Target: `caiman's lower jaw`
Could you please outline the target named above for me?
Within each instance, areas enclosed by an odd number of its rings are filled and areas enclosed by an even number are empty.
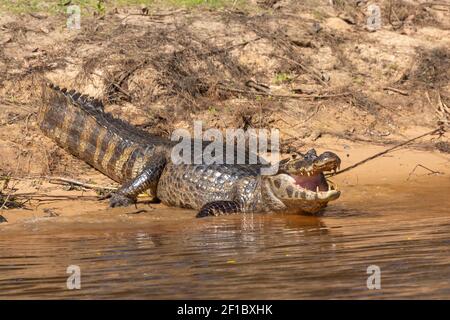
[[[313,214],[320,212],[326,206],[328,202],[338,199],[341,193],[332,182],[328,183],[322,172],[308,176],[294,176],[284,173],[267,177],[268,187],[267,197],[271,198],[276,205],[274,210],[289,212]]]
[[[296,208],[300,210],[307,208],[305,211],[312,212],[321,208],[328,202],[339,198],[340,192],[334,183],[325,179],[324,174],[321,172],[313,175],[291,175],[283,173],[268,178],[273,194],[287,206],[291,208]]]

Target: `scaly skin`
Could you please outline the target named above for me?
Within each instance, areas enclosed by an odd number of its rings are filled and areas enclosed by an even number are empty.
[[[110,198],[111,207],[128,205],[135,202],[139,193],[146,192],[168,205],[199,210],[198,217],[247,212],[264,212],[279,211],[316,213],[326,206],[329,201],[337,199],[341,193],[327,183],[322,173],[340,167],[340,158],[332,152],[326,152],[318,156],[313,149],[304,155],[279,162],[279,171],[271,176],[259,174],[263,164],[224,165],[220,164],[174,164],[171,160],[171,152],[175,142],[145,132],[104,112],[103,104],[95,99],[49,84],[50,89],[45,91],[43,106],[39,109],[38,122],[43,133],[52,139],[60,146],[114,180],[122,184],[121,188]],[[205,141],[203,148],[210,143]]]

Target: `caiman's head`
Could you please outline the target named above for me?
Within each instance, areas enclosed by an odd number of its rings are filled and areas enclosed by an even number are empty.
[[[305,155],[296,155],[288,159],[281,161],[278,174],[265,177],[266,183],[266,196],[269,197],[273,204],[278,205],[279,209],[283,211],[293,212],[316,213],[326,206],[329,201],[335,200],[340,196],[340,192],[334,184],[325,178],[324,172],[329,171],[335,171],[339,169],[341,160],[337,155],[331,152],[324,152],[318,157],[315,150],[311,149]]]

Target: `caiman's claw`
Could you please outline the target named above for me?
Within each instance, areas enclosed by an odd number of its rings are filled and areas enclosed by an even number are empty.
[[[98,199],[100,201],[111,198],[113,194],[114,193],[109,192],[103,195],[100,195]]]
[[[109,203],[110,207],[114,207],[127,206],[134,204],[135,202],[134,200],[122,194],[118,193],[114,193],[113,195],[112,193]]]

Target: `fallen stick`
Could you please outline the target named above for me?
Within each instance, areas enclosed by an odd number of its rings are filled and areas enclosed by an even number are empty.
[[[409,174],[407,179],[406,180],[406,181],[410,181],[409,180],[411,176],[416,170],[419,166],[420,167],[424,169],[429,171],[429,174],[443,174],[442,172],[433,170],[426,167],[420,164],[417,164],[414,168]]]
[[[10,190],[3,201],[2,205],[0,206],[0,210],[3,210],[4,208],[8,208],[8,205],[12,203],[13,205],[15,201],[13,198],[15,198],[15,195],[12,194],[17,190],[15,188],[17,184],[17,182],[15,182],[12,187],[9,188]],[[7,181],[3,186],[2,189],[4,190],[7,185]],[[2,194],[0,191],[0,193],[0,197]],[[12,199],[12,201],[9,200]],[[0,198],[1,200],[1,197]]]
[[[326,86],[329,86],[329,84],[324,81],[321,77],[320,73],[317,71],[309,67],[307,67],[299,62],[289,58],[281,56],[275,55],[274,56],[278,58],[283,59],[290,62],[295,64],[305,71],[310,74],[318,81],[322,84]]]
[[[133,211],[129,212],[126,212],[126,214],[133,215],[142,213],[146,213],[149,211],[145,209],[140,209],[138,210]]]
[[[211,54],[216,54],[228,51],[241,46],[245,46],[250,43],[253,42],[257,41],[263,38],[259,37],[255,37],[257,38],[252,39],[236,44],[228,46],[228,47],[216,49],[217,50],[211,50],[211,51],[200,55],[200,57],[205,56],[207,56]]]
[[[178,9],[180,10],[175,10],[170,12],[164,13],[155,13],[147,12],[147,13],[143,11],[139,13],[130,13],[120,20],[123,21],[129,17],[132,16],[145,16],[150,18],[153,19],[163,18],[169,16],[179,13],[183,13],[187,11],[183,9]]]
[[[11,192],[9,193],[8,193],[2,204],[0,208],[0,210],[3,210],[6,206],[7,208],[7,203],[8,203],[11,196]]]
[[[74,185],[83,187],[88,189],[101,190],[103,190],[114,191],[118,189],[115,187],[102,186],[94,184],[84,183],[73,179],[63,178],[58,177],[56,178],[49,178],[49,183],[63,185]]]
[[[35,179],[41,179],[48,180],[49,183],[62,185],[74,185],[84,187],[90,189],[107,190],[114,191],[118,189],[117,187],[102,186],[94,184],[84,183],[80,181],[72,179],[60,177],[56,177],[42,176],[37,175],[37,176],[18,177],[4,176],[0,176],[0,180],[4,180],[7,179],[12,180],[27,181]],[[31,193],[34,194],[36,193]]]
[[[410,94],[406,91],[391,87],[384,87],[383,90],[385,90],[390,91],[398,93],[402,95],[408,96]]]
[[[343,169],[333,173],[325,174],[328,176],[334,176],[348,171],[365,163],[388,153],[403,146],[421,138],[426,136],[435,134],[436,133],[443,134],[444,130],[442,126],[438,128],[433,130],[406,141],[387,149],[372,156],[356,163],[355,164]]]
[[[419,7],[424,7],[441,6],[449,6],[450,8],[450,3],[446,3],[432,2],[426,2],[418,5],[420,6]]]
[[[246,94],[255,95],[259,95],[277,97],[283,98],[302,99],[306,100],[309,99],[325,99],[334,97],[347,96],[352,94],[349,92],[339,93],[335,94],[319,95],[310,95],[288,94],[279,94],[264,92],[257,92],[235,88],[232,88],[219,85],[219,86],[216,87],[221,90],[239,93]]]
[[[134,66],[128,70],[122,73],[117,82],[116,82],[120,87],[124,81],[133,73],[141,67],[148,63],[148,62],[149,61],[145,60]]]
[[[108,78],[98,73],[95,72],[91,73],[101,78],[111,85],[113,86],[118,90],[129,98],[131,98],[131,94],[124,89],[116,82],[115,82]]]
[[[13,195],[17,198],[17,199],[22,198],[35,201],[47,201],[68,200],[75,200],[79,199],[94,200],[98,200],[98,196],[80,195],[73,196],[69,195],[52,195],[40,193],[32,192],[30,193],[18,193]]]

